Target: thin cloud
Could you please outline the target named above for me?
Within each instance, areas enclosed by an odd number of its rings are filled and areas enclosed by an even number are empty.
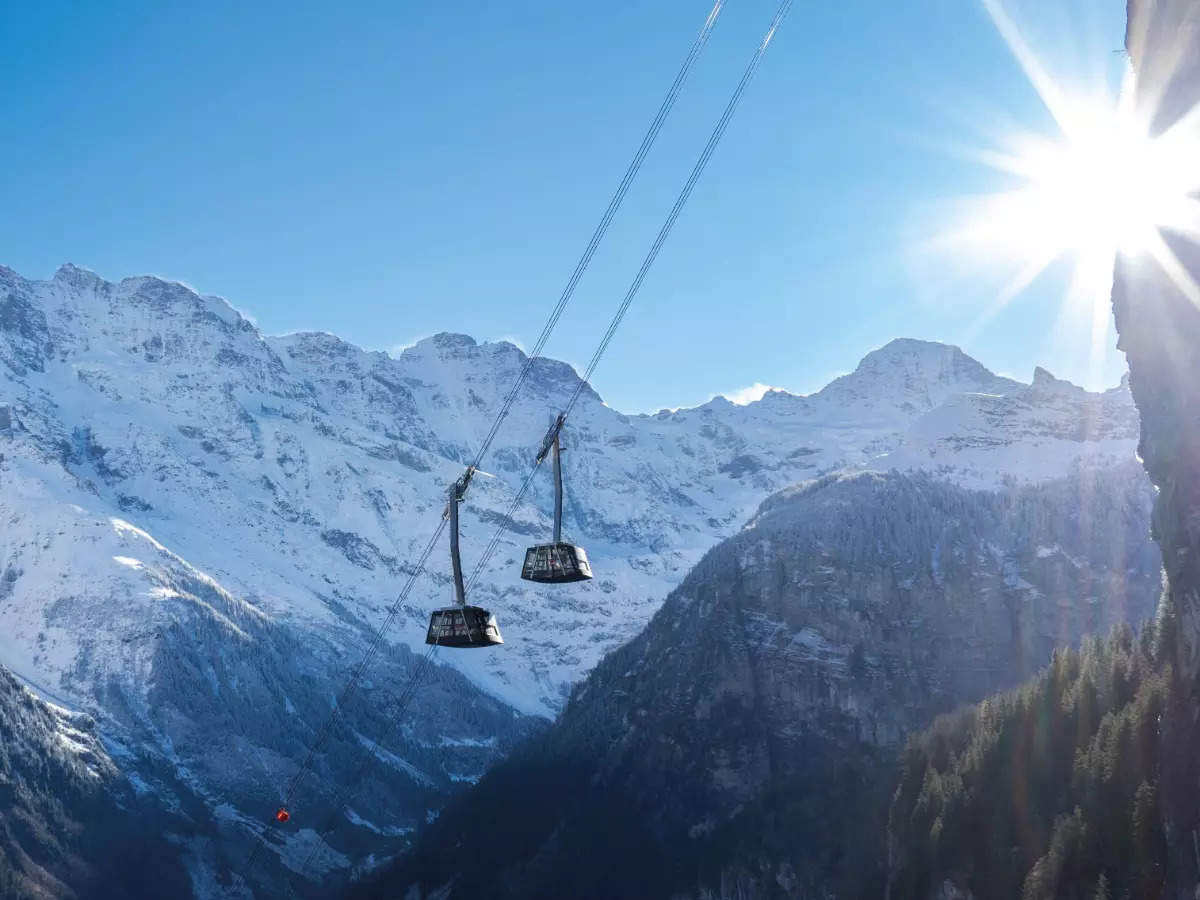
[[[747,405],[760,400],[768,392],[783,389],[757,382],[749,386],[730,392],[723,392],[719,395],[724,397],[735,405]]]

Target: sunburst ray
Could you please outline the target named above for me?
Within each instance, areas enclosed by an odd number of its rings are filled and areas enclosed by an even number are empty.
[[[1074,333],[1087,334],[1091,376],[1098,381],[1109,325],[1109,305],[1114,265],[1118,254],[1158,265],[1183,294],[1200,308],[1200,287],[1162,235],[1167,231],[1200,242],[1200,105],[1165,127],[1153,120],[1163,93],[1135,84],[1132,67],[1127,66],[1121,89],[1114,94],[1105,83],[1072,92],[1053,77],[1000,0],[981,0],[995,27],[1054,121],[1053,134],[1016,129],[989,145],[960,153],[1013,180],[1011,189],[962,199],[956,214],[945,219],[938,234],[924,246],[959,265],[999,274],[998,289],[970,327],[976,333],[1052,266],[1065,259],[1073,270],[1060,313],[1060,323],[1068,318],[1075,322]],[[1146,22],[1131,21],[1128,42],[1135,60],[1146,38]],[[1159,76],[1173,61],[1159,59],[1153,64]]]

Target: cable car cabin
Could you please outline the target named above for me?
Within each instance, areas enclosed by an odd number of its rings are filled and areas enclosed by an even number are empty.
[[[530,581],[555,584],[576,582],[591,579],[593,576],[587,556],[583,548],[562,541],[528,548],[520,578]]]
[[[431,615],[426,643],[455,648],[479,648],[502,644],[503,640],[495,616],[483,608],[467,605],[456,605],[451,607],[435,610]]]
[[[560,414],[545,437],[537,458],[539,465],[547,454],[552,454],[555,494],[553,542],[528,548],[521,573],[522,579],[540,583],[559,584],[590,580],[593,576],[587,556],[583,548],[562,541],[562,520],[563,494],[560,435],[565,419],[565,414]]]

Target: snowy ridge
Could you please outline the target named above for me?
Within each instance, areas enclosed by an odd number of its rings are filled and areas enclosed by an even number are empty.
[[[5,314],[3,399],[9,408],[4,477],[24,496],[7,523],[15,548],[26,544],[34,520],[46,531],[76,506],[97,521],[127,520],[266,614],[334,628],[348,613],[365,624],[378,622],[397,590],[405,565],[433,529],[446,487],[473,453],[526,356],[509,343],[478,344],[468,336],[440,334],[391,357],[358,349],[326,333],[266,338],[224,302],[151,277],[113,283],[66,265],[49,282],[35,282],[0,269]],[[566,431],[567,526],[598,562],[595,583],[559,591],[531,587],[514,576],[522,548],[548,534],[549,483],[541,477],[475,597],[501,614],[508,644],[502,653],[452,658],[476,683],[527,712],[550,712],[604,651],[637,633],[666,593],[709,546],[735,532],[766,495],[787,485],[843,468],[921,468],[974,484],[1059,478],[1076,465],[1110,465],[1132,459],[1137,436],[1137,416],[1125,386],[1098,396],[1039,375],[1031,386],[996,376],[953,346],[900,339],[868,355],[855,371],[807,398],[776,390],[743,407],[719,398],[698,408],[634,417],[620,415],[587,391]],[[540,359],[469,497],[463,524],[466,564],[491,535],[551,416],[578,383],[572,368]],[[8,604],[29,621],[3,646],[3,660],[52,685],[78,654],[60,640],[58,652],[37,654],[31,642],[45,609],[45,575],[112,578],[145,577],[115,561],[96,537],[61,537],[61,553],[37,562],[38,582],[28,574],[10,582]],[[423,637],[426,611],[448,596],[446,574],[436,565],[422,580],[392,637],[416,647]],[[34,569],[31,548],[4,561],[10,571]]]
[[[513,344],[440,333],[393,356],[363,350],[325,333],[266,337],[225,302],[152,277],[111,282],[66,265],[50,281],[30,281],[0,266],[0,665],[98,718],[109,739],[131,749],[126,768],[173,807],[198,797],[236,845],[278,801],[274,786],[288,780],[376,627],[383,622],[442,513],[447,488],[473,456],[527,357]],[[741,529],[769,494],[832,472],[914,468],[974,487],[1055,479],[1082,468],[1127,465],[1134,457],[1139,425],[1127,386],[1094,395],[1039,373],[1030,386],[996,376],[954,347],[902,339],[870,353],[856,370],[808,397],[775,390],[742,407],[719,397],[697,408],[626,417],[586,388],[565,431],[566,535],[587,547],[597,578],[568,588],[537,587],[518,579],[525,546],[550,537],[551,479],[542,473],[471,597],[498,614],[507,644],[490,653],[443,653],[405,720],[389,741],[393,691],[412,672],[430,611],[452,595],[445,548],[440,548],[389,631],[389,645],[366,674],[348,731],[321,755],[325,778],[310,781],[308,803],[325,801],[369,746],[393,760],[350,805],[323,856],[333,867],[384,853],[536,726],[518,714],[554,715],[575,683],[611,649],[633,638],[704,553]],[[464,561],[469,573],[523,480],[545,429],[580,383],[570,365],[541,358],[508,417],[461,511]],[[303,831],[272,851],[286,868],[317,838]],[[212,860],[189,866],[197,884],[214,885]]]

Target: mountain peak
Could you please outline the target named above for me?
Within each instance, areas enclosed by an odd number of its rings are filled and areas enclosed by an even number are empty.
[[[335,358],[333,357],[350,358],[369,355],[372,351],[367,351],[329,332],[323,331],[300,331],[272,337],[268,340],[274,347],[282,349],[291,357],[301,356]]]
[[[985,373],[987,377],[995,377],[990,371],[956,346],[944,343],[910,338],[897,338],[870,352],[860,362],[855,371],[869,370],[882,365],[912,364],[926,365],[945,371],[955,368],[963,368]]]
[[[55,273],[52,280],[58,284],[79,288],[94,288],[104,284],[104,279],[93,271],[68,262],[60,266]]]
[[[467,360],[479,356],[482,346],[470,335],[452,332],[440,332],[421,338],[406,346],[396,354],[394,358],[456,360]]]
[[[1087,393],[1085,389],[1065,380],[1056,377],[1042,366],[1036,366],[1033,375],[1032,388],[1033,392],[1077,395],[1081,396]]]
[[[427,340],[440,350],[469,350],[478,346],[477,340],[466,334],[450,332],[439,332]]]
[[[506,389],[529,361],[528,354],[514,342],[506,340],[480,342],[468,335],[454,332],[440,332],[424,338],[406,347],[392,358],[414,364],[431,361],[443,364],[477,366],[488,372],[490,377]],[[563,390],[573,390],[580,380],[580,375],[571,364],[540,355],[525,374],[527,390],[556,397]],[[602,403],[599,395],[588,384],[583,391],[584,396]]]
[[[836,379],[813,397],[823,398],[840,406],[863,403],[873,406],[891,406],[905,410],[927,410],[942,402],[950,395],[961,393],[1004,393],[1017,387],[1017,383],[996,375],[956,346],[937,342],[902,338],[893,340],[866,355],[853,372]]]
[[[74,277],[80,273],[98,277],[94,271],[70,262],[64,262],[56,271],[54,278],[65,278]]]
[[[410,354],[421,356],[431,353],[443,358],[448,358],[503,354],[512,356],[522,363],[527,359],[527,355],[519,345],[510,340],[485,341],[481,342],[469,335],[455,332],[440,332],[422,338],[393,351],[392,355],[397,358]]]

